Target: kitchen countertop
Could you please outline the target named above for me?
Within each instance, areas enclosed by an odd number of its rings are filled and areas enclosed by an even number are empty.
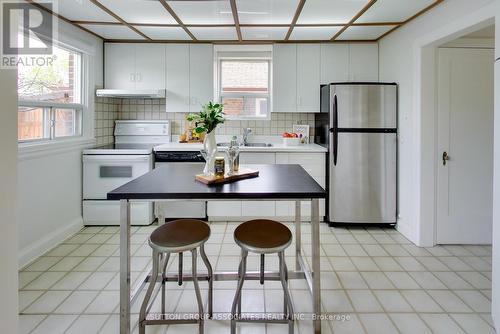
[[[299,199],[326,198],[326,191],[299,165],[294,164],[286,165],[256,165],[255,168],[260,171],[258,177],[220,185],[208,186],[195,180],[195,175],[201,172],[201,166],[189,164],[169,164],[153,170],[108,193],[107,200],[138,199],[218,199]]]
[[[240,149],[241,152],[267,152],[271,153],[276,152],[283,152],[306,153],[324,153],[328,151],[325,147],[315,144],[304,144],[297,146],[285,146],[281,143],[272,143],[272,147],[247,147],[241,146]],[[154,151],[198,151],[203,148],[203,144],[191,143],[187,143],[171,142],[154,147]],[[219,147],[220,150],[224,150],[224,147]]]

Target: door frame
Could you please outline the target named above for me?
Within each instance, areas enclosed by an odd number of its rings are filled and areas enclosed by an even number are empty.
[[[414,57],[416,65],[414,69],[413,77],[415,78],[413,106],[416,121],[413,126],[413,132],[412,145],[415,150],[413,161],[413,175],[412,186],[414,193],[413,222],[411,230],[403,232],[417,245],[423,247],[431,247],[436,244],[437,214],[437,166],[438,161],[437,142],[437,80],[438,48],[442,45],[464,35],[486,27],[495,24],[495,11],[491,10],[491,6],[486,6],[481,10],[421,37],[414,43]]]

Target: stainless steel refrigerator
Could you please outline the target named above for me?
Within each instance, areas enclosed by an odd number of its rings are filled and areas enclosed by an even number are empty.
[[[327,186],[328,195],[326,209],[327,220],[333,225],[350,224],[396,224],[397,215],[397,85],[393,83],[334,83],[321,86],[321,112],[316,115],[315,143],[328,147]]]

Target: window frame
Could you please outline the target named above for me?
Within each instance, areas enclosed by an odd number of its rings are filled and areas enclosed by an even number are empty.
[[[45,101],[39,101],[18,99],[18,114],[20,108],[24,107],[31,108],[39,108],[44,110],[44,133],[49,133],[42,138],[24,139],[18,139],[18,143],[20,147],[27,147],[33,144],[52,144],[84,138],[84,115],[88,108],[88,89],[87,87],[89,82],[88,67],[89,60],[87,55],[83,52],[64,43],[54,41],[54,46],[74,54],[78,55],[76,65],[79,69],[75,74],[74,82],[78,84],[77,88],[80,103],[65,103]],[[55,130],[56,126],[55,113],[56,109],[74,110],[75,114],[74,129],[74,134],[69,136],[55,136]]]
[[[215,101],[222,103],[223,97],[232,97],[243,98],[247,97],[258,98],[267,98],[268,102],[267,104],[268,111],[266,117],[259,117],[255,115],[251,116],[231,115],[224,115],[229,120],[270,120],[273,106],[273,58],[272,47],[265,45],[258,45],[254,46],[246,45],[238,46],[222,45],[214,48],[214,93]],[[231,92],[222,93],[222,77],[221,73],[222,69],[221,62],[225,60],[242,61],[246,60],[250,61],[254,60],[265,61],[268,63],[268,93]],[[236,52],[244,54],[240,56],[231,56],[219,55],[219,52]],[[255,55],[263,52],[269,52],[270,56]]]

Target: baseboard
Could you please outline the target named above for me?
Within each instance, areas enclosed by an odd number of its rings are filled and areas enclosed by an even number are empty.
[[[241,216],[226,217],[222,216],[209,216],[207,221],[214,222],[241,222],[250,220],[255,219],[260,219],[264,218],[271,219],[283,222],[293,222],[295,221],[295,217],[291,216],[278,216],[264,217],[260,217],[254,216],[256,217],[248,216],[243,217]],[[309,222],[310,220],[310,216],[302,216],[301,220],[305,222]],[[324,221],[324,217],[320,217],[320,221]]]
[[[18,264],[20,269],[26,266],[41,255],[47,252],[66,239],[79,231],[83,228],[83,220],[81,216],[72,222],[59,229],[52,232],[19,251]]]

